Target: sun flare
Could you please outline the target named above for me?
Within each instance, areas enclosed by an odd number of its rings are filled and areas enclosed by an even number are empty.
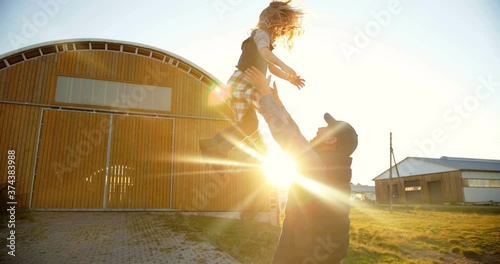
[[[297,178],[298,178],[298,174],[295,163],[290,157],[280,150],[272,149],[264,160],[263,165],[264,172],[272,185],[282,188],[289,188],[292,182]]]
[[[213,87],[208,96],[208,104],[211,106],[219,105],[224,103],[228,99],[230,90],[227,86],[223,85],[217,85]]]

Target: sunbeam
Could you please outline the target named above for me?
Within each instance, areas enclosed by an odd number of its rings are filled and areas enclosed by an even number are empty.
[[[344,202],[346,201],[345,196],[349,196],[351,194],[347,194],[336,189],[309,178],[299,175],[295,180],[295,183],[303,187],[315,196],[323,203],[329,206],[334,207],[345,207],[349,205]]]
[[[297,168],[293,160],[281,151],[271,150],[267,156],[262,160],[262,167],[263,171],[272,185],[277,187],[284,188],[289,188],[291,184],[298,176]]]

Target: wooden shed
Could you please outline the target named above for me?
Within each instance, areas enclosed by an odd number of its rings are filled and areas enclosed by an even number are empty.
[[[234,116],[229,106],[215,94],[218,80],[191,62],[175,54],[146,45],[99,39],[80,39],[45,43],[0,55],[0,183],[8,184],[7,163],[9,151],[15,151],[15,200],[18,206],[36,210],[170,210],[211,212],[248,211],[269,212],[271,207],[268,184],[260,168],[259,160],[237,149],[230,154],[230,159],[240,164],[224,175],[215,174],[201,159],[197,140],[209,137],[232,122]],[[257,133],[246,142],[256,147],[265,147]]]
[[[382,173],[374,179],[375,183],[376,199],[377,203],[386,204],[390,203],[390,197],[393,197],[392,203],[424,203],[441,204],[445,203],[450,204],[477,204],[496,203],[500,202],[500,160],[494,160],[463,158],[443,157],[438,159],[434,158],[430,158],[408,157],[389,170]],[[390,195],[391,185],[392,183],[392,195]]]

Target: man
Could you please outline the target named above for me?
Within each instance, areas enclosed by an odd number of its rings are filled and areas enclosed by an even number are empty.
[[[273,137],[283,149],[295,160],[300,173],[304,178],[293,183],[289,191],[283,227],[278,246],[275,253],[273,263],[339,263],[348,253],[350,221],[349,216],[350,208],[349,204],[352,158],[349,157],[357,147],[358,141],[356,132],[351,125],[345,122],[335,120],[328,112],[324,116],[327,126],[318,128],[317,135],[312,140],[307,141],[283,106],[277,92],[276,85],[273,90],[269,86],[270,80],[256,68],[251,68],[245,72],[252,81],[260,95],[261,113],[268,124]]]

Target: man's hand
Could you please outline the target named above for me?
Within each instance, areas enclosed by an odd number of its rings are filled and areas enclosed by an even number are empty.
[[[271,91],[276,102],[280,107],[283,107],[283,104],[280,98],[278,93],[278,89],[276,83],[277,82],[273,82],[273,89],[271,89]]]
[[[266,78],[264,74],[259,70],[256,67],[252,66],[252,67],[245,70],[245,74],[249,77],[255,87],[255,88],[259,93],[261,97],[268,94],[271,94],[271,88],[269,87],[271,79],[271,75]]]

